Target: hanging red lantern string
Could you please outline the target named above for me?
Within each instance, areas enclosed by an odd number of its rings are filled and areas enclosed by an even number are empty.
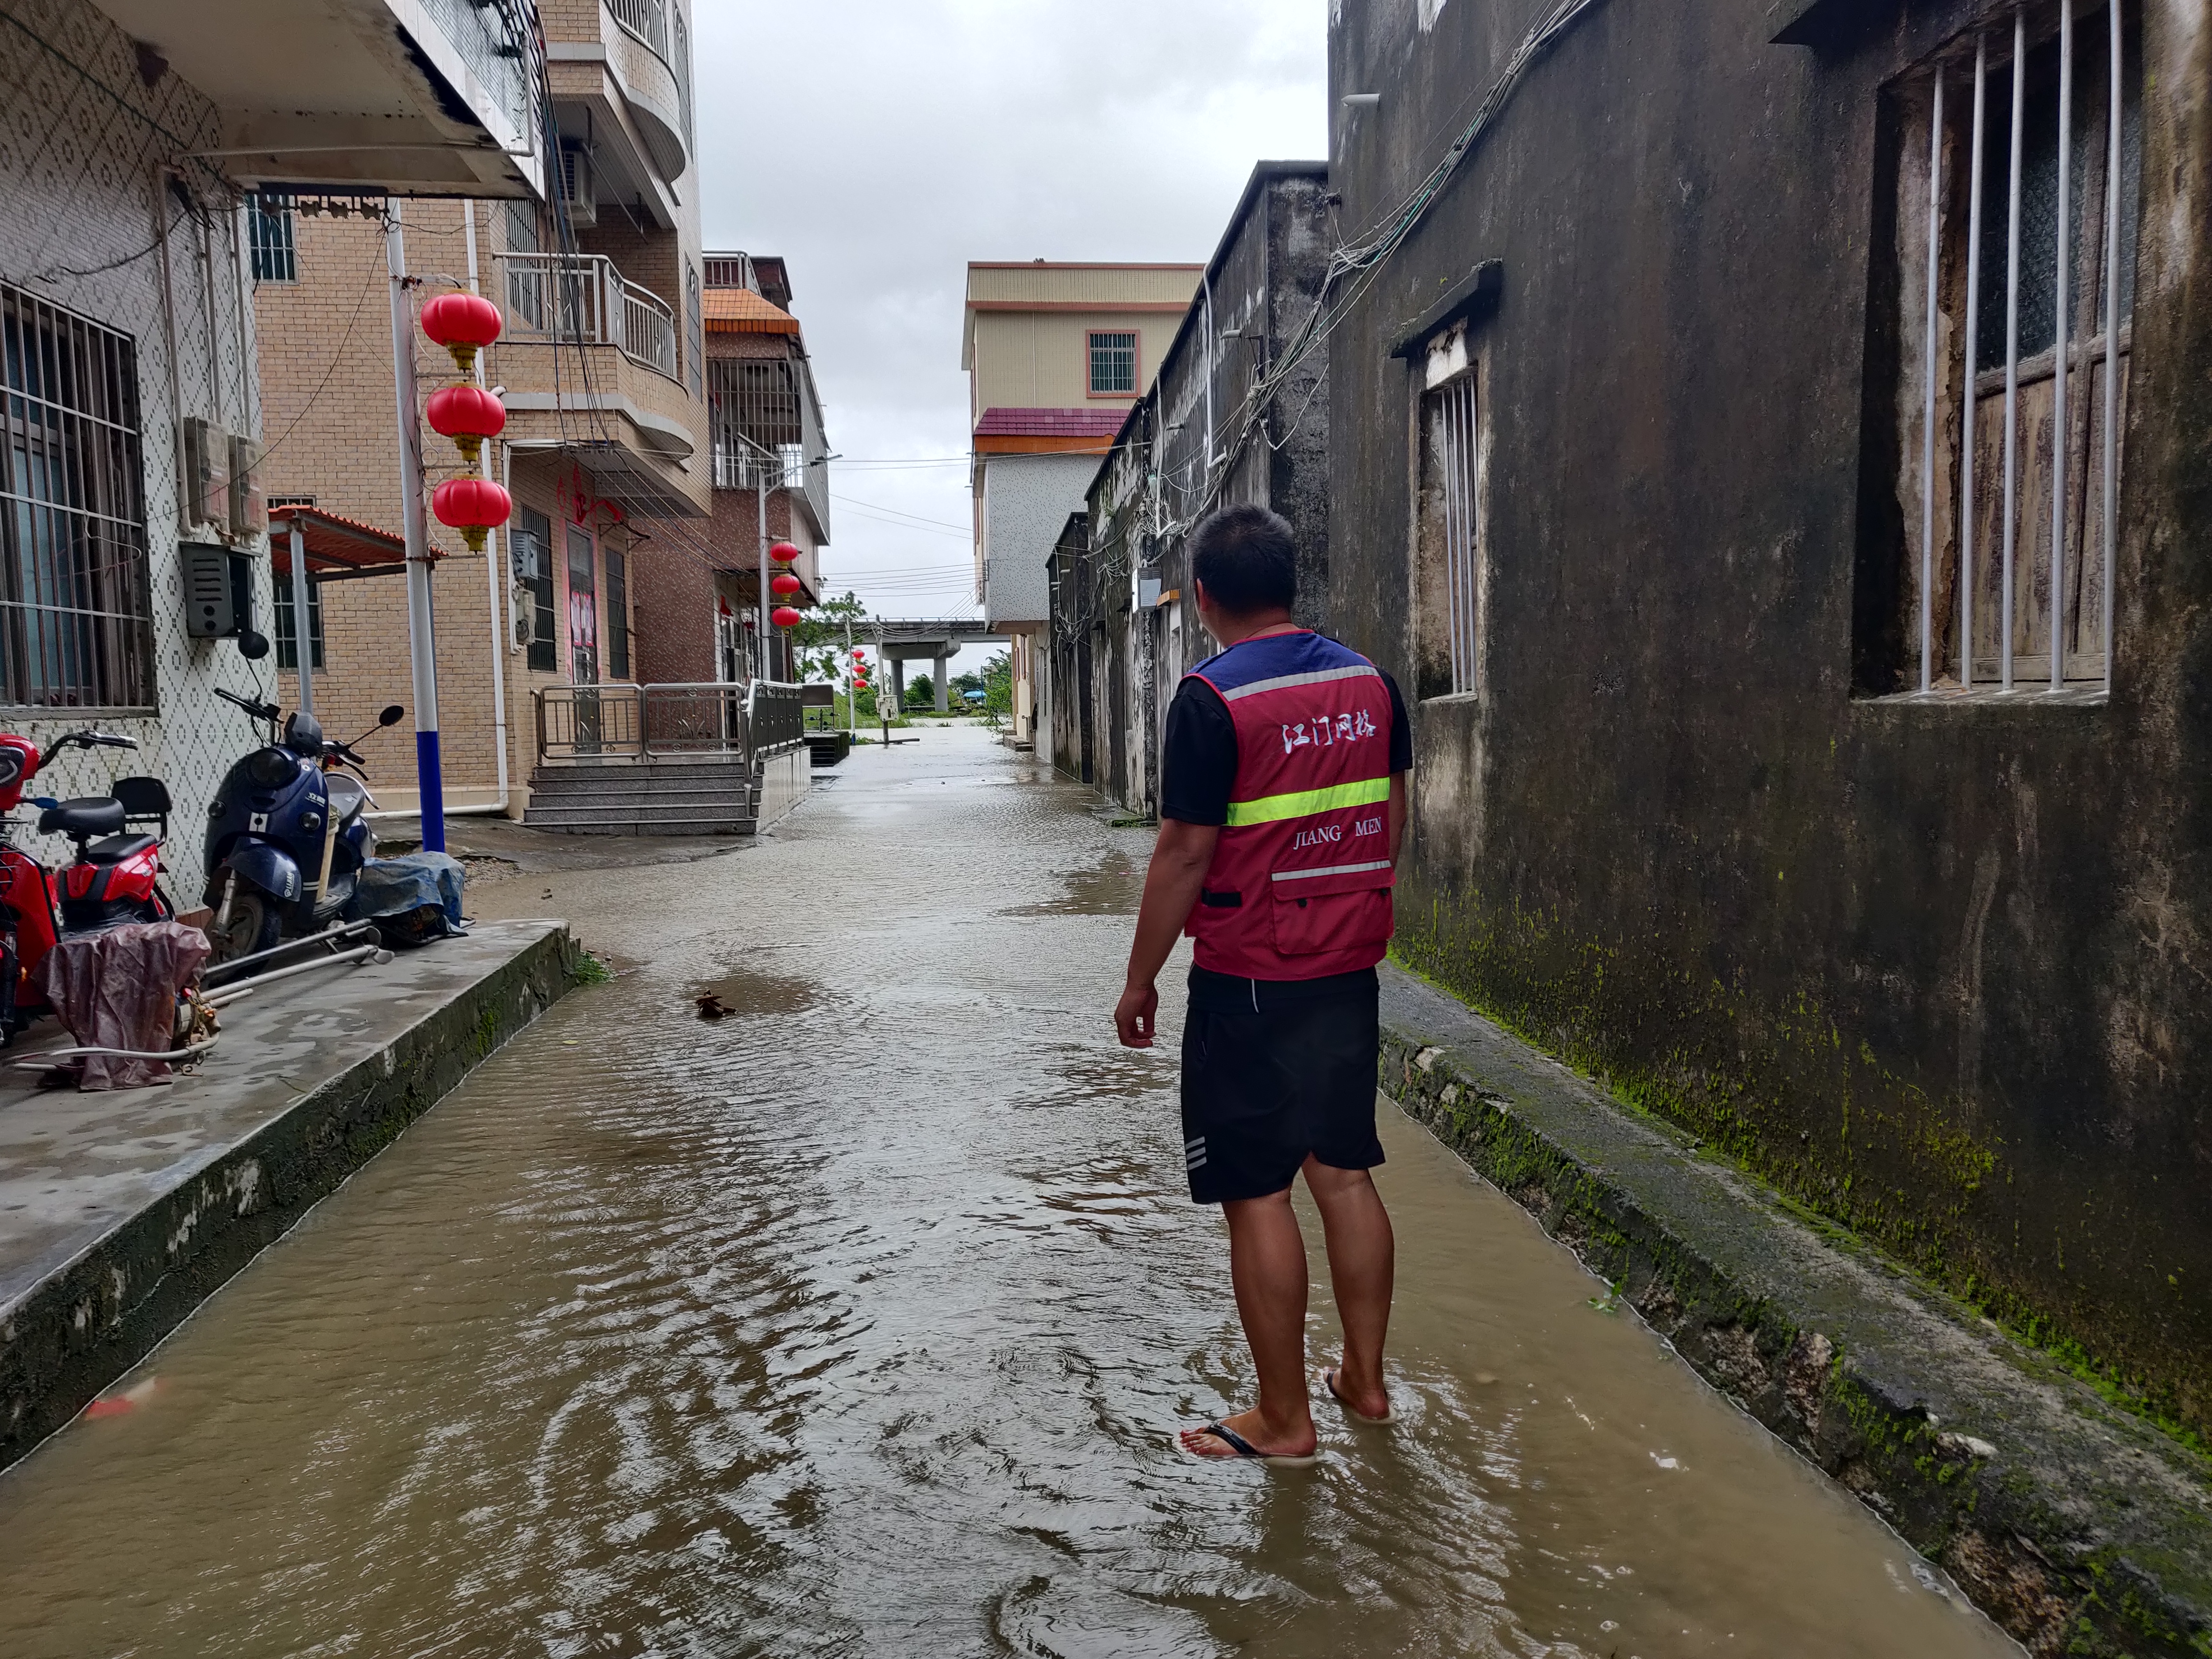
[[[780,572],[772,578],[770,586],[772,592],[781,598],[787,599],[800,592],[803,586],[799,579],[787,571]]]
[[[801,612],[787,605],[777,606],[772,612],[770,619],[775,626],[787,629],[795,626],[802,620]]]
[[[488,391],[472,385],[449,386],[431,395],[426,406],[426,419],[434,430],[453,441],[467,463],[472,467],[479,465],[483,441],[497,436],[503,430],[507,414],[500,399]]]
[[[482,552],[488,531],[507,523],[513,507],[509,493],[497,483],[478,477],[464,477],[447,480],[437,486],[433,496],[433,512],[441,523],[459,531],[471,551]]]
[[[462,375],[471,374],[477,352],[499,339],[503,329],[498,307],[478,295],[457,292],[441,295],[424,304],[421,314],[422,327],[431,340],[449,349]]]
[[[769,550],[770,558],[781,563],[787,564],[796,561],[800,556],[800,549],[787,541],[780,541],[772,544]]]

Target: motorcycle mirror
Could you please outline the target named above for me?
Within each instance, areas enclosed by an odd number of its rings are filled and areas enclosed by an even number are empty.
[[[405,709],[404,706],[396,704],[384,707],[378,718],[379,727],[394,726],[405,717]]]
[[[271,649],[267,637],[253,630],[246,630],[238,635],[238,648],[242,657],[251,660],[258,660],[267,656]]]

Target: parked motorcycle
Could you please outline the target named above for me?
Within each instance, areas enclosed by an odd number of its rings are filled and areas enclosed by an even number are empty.
[[[174,917],[174,906],[159,884],[161,835],[129,834],[132,823],[157,822],[165,835],[171,799],[160,780],[141,777],[117,780],[114,796],[72,799],[46,806],[37,823],[40,832],[62,834],[74,842],[75,857],[64,869],[53,873],[13,843],[11,812],[21,803],[25,786],[69,747],[137,749],[131,738],[88,728],[64,735],[42,753],[30,738],[0,732],[0,1046],[48,1008],[30,975],[58,940],[133,921],[156,921]]]
[[[363,816],[373,802],[364,783],[341,769],[349,767],[366,779],[366,763],[352,744],[325,738],[318,720],[302,711],[284,718],[275,705],[219,690],[218,695],[270,726],[270,741],[233,764],[211,805],[205,846],[206,901],[216,911],[208,930],[215,963],[270,950],[283,938],[313,935],[340,914],[353,894],[360,870],[374,854],[374,837]],[[396,704],[381,710],[375,730],[404,719],[405,708]]]

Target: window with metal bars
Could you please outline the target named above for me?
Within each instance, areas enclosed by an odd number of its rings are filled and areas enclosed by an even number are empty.
[[[626,558],[622,552],[610,546],[603,549],[605,586],[607,664],[610,676],[615,682],[628,682],[631,677],[629,617],[628,610]]]
[[[2142,170],[2141,63],[2134,5],[2106,6],[2077,16],[2071,0],[2055,6],[2024,6],[1954,42],[1900,88],[1898,206],[1899,417],[1907,441],[1896,445],[1905,557],[1893,585],[1902,603],[1883,632],[1904,647],[1861,681],[1863,690],[1932,696],[1978,690],[2090,694],[2110,689],[2119,491]]]
[[[556,671],[556,617],[550,519],[544,514],[526,507],[519,509],[510,539],[517,585],[521,587],[531,617],[526,665],[532,672],[550,673]]]
[[[298,671],[298,653],[295,606],[289,580],[278,580],[272,588],[276,665],[281,670]],[[321,582],[311,578],[307,585],[310,657],[313,672],[325,669]]]
[[[687,347],[688,374],[690,392],[695,398],[702,396],[704,360],[702,297],[697,267],[686,260]]]
[[[1137,393],[1139,339],[1137,333],[1092,331],[1088,335],[1089,392],[1093,396],[1133,396]]]
[[[257,283],[295,283],[297,279],[294,208],[290,197],[264,195],[257,191],[246,198],[246,209],[252,279]]]
[[[769,458],[795,448],[803,455],[804,437],[799,389],[791,363],[782,360],[717,358],[708,365],[708,395],[715,488],[750,488],[757,471],[776,471],[783,463],[770,464]]]
[[[1428,387],[1421,395],[1419,485],[1415,536],[1416,686],[1419,698],[1472,694],[1477,690],[1481,647],[1481,572],[1482,534],[1480,406],[1475,368],[1464,366]],[[1466,362],[1462,340],[1455,362]]]
[[[133,339],[12,287],[0,283],[0,354],[4,356],[5,445],[0,455],[0,701],[21,706],[150,709],[155,702],[149,580],[135,351]]]

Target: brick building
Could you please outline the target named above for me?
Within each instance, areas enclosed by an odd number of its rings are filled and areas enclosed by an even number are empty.
[[[546,203],[445,200],[410,204],[403,229],[416,307],[436,293],[473,286],[501,307],[503,337],[481,358],[481,381],[501,390],[507,426],[484,450],[515,501],[513,519],[475,556],[453,532],[430,522],[444,772],[448,809],[523,812],[544,725],[559,738],[577,720],[578,688],[641,678],[635,592],[647,537],[663,570],[696,568],[711,557],[703,260],[700,251],[687,11],[681,0],[640,0],[623,6],[544,4],[551,126],[560,150]],[[390,533],[403,524],[390,335],[368,289],[385,283],[382,228],[311,192],[267,193],[256,204],[256,312],[273,428],[268,491]],[[382,704],[410,700],[404,583],[398,576],[319,573],[308,618],[317,711],[334,730],[364,730]],[[411,808],[416,799],[407,733],[379,732],[368,750],[382,805]],[[453,364],[416,329],[411,332],[421,399],[456,379]],[[424,429],[422,489],[471,470],[452,443]],[[289,595],[279,595],[280,653],[291,696],[295,659]]]
[[[411,9],[404,26],[371,0],[337,0],[301,11],[280,43],[265,38],[246,9],[208,0],[24,0],[9,9],[0,115],[0,328],[6,334],[10,436],[0,468],[0,701],[7,726],[42,741],[87,723],[131,734],[142,747],[118,769],[161,775],[178,805],[167,858],[179,896],[196,899],[204,882],[197,826],[225,769],[256,734],[215,690],[266,691],[269,665],[240,653],[245,635],[266,629],[272,600],[263,503],[269,449],[283,461],[287,441],[257,373],[246,194],[270,177],[374,200],[425,191],[533,200],[544,184],[535,37],[512,7]],[[40,783],[57,794],[105,793],[111,766],[79,756]],[[358,308],[356,335],[388,336],[381,270]],[[187,613],[186,573],[207,574],[227,607],[197,589]],[[392,428],[388,378],[380,425]]]

